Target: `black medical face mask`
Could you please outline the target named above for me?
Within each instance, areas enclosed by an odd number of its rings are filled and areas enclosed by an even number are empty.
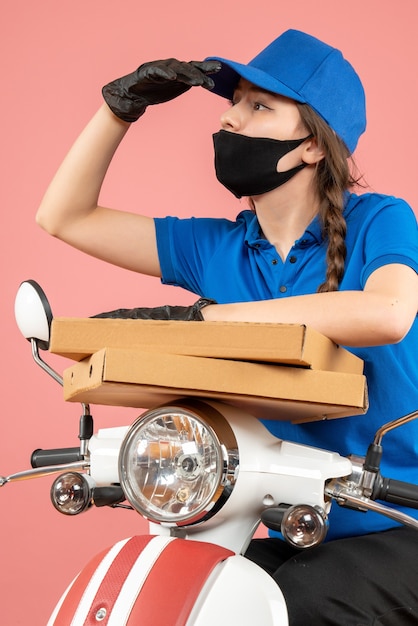
[[[232,132],[222,130],[213,135],[215,154],[215,167],[217,179],[238,198],[262,194],[272,190],[287,182],[299,171],[305,167],[305,162],[289,170],[282,172],[277,171],[277,163],[285,155],[296,148],[313,135],[301,139],[284,141],[268,138],[251,137]]]

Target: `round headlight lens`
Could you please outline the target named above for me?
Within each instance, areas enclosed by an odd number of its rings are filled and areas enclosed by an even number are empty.
[[[182,407],[164,407],[147,412],[137,420],[128,432],[122,445],[119,460],[120,481],[128,500],[134,508],[144,516],[155,522],[181,525],[199,522],[215,504],[224,491],[224,487],[228,481],[228,452],[211,425],[196,412]]]

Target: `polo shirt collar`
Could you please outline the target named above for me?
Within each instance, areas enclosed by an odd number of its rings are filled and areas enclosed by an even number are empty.
[[[246,225],[245,242],[249,247],[263,248],[271,245],[264,237],[256,215],[250,211],[244,211],[238,216],[245,220]],[[322,239],[321,227],[319,217],[316,215],[307,228],[305,232],[295,244],[298,245],[306,246],[312,243],[320,243]]]

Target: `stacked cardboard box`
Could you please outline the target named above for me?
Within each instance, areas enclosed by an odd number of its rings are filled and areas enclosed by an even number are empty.
[[[361,360],[314,330],[301,325],[252,323],[194,322],[139,320],[55,318],[52,324],[50,351],[77,361],[64,372],[64,396],[66,400],[88,403],[148,408],[186,396],[216,399],[233,404],[261,418],[305,421],[335,418],[364,413],[367,409],[367,387]]]

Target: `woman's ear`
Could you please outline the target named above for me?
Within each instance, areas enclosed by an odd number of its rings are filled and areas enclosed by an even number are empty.
[[[312,165],[317,163],[325,157],[325,154],[322,148],[319,147],[316,137],[312,137],[304,143],[304,149],[302,155],[302,161],[308,165]]]

